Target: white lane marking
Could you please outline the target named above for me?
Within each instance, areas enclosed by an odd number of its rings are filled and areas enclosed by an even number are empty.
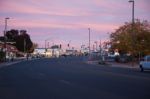
[[[70,82],[66,80],[60,80],[58,81],[67,85],[72,85],[71,82]]]

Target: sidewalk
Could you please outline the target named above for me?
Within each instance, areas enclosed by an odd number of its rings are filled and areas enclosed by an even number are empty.
[[[116,67],[123,68],[133,68],[138,69],[139,67],[140,66],[136,63],[134,63],[134,64],[130,62],[131,63],[124,63],[110,62],[105,62],[107,63],[103,65],[106,66]],[[99,61],[88,61],[85,63],[96,65],[102,65],[104,64],[99,64]]]
[[[4,67],[5,66],[9,66],[20,62],[22,61],[14,61],[12,62],[6,62],[0,63],[0,68]]]
[[[86,61],[86,63],[91,64],[97,65],[98,63],[98,61]]]
[[[13,61],[9,61],[0,63],[0,68],[1,68],[5,66],[9,66],[20,62],[23,60],[15,60]]]
[[[134,68],[138,69],[139,67],[140,66],[136,63],[131,63],[133,62],[127,63],[123,63],[111,62],[107,62],[111,67],[115,67],[126,68]]]
[[[16,58],[12,61],[8,60],[9,61],[0,63],[0,68],[4,67],[5,66],[9,66],[23,61],[27,61],[33,60],[36,58],[32,59],[30,58],[27,60],[27,58],[25,57],[18,57],[20,58]],[[37,57],[36,59],[38,59]]]

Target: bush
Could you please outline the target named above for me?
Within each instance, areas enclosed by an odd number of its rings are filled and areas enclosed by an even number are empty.
[[[0,51],[0,61],[4,61],[5,57],[5,53],[2,51]]]
[[[133,61],[132,60],[132,56],[122,55],[117,57],[116,58],[116,62],[118,62],[125,63]]]

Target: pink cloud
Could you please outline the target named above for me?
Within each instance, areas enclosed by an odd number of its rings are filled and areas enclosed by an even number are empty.
[[[59,9],[55,7],[56,8],[50,8],[52,7],[48,8],[41,8],[37,6],[31,5],[27,5],[22,3],[10,1],[5,1],[1,8],[1,12],[6,12],[6,11],[10,13],[10,12],[13,13],[19,13],[30,14],[34,15],[35,14],[48,15],[52,16],[50,15],[63,16],[85,16],[89,15],[89,14],[85,12],[83,13],[78,13],[78,10],[73,8],[71,9],[65,8],[65,7],[61,9],[59,7]]]
[[[11,27],[18,28],[46,28],[44,29],[48,28],[46,29],[51,28],[56,28],[61,29],[59,28],[66,29],[82,29],[89,28],[89,27],[95,30],[100,31],[111,30],[115,29],[120,25],[116,24],[105,23],[99,24],[101,23],[96,23],[86,22],[88,23],[82,22],[78,22],[74,23],[76,22],[66,24],[65,22],[54,21],[52,22],[48,22],[45,20],[29,20],[17,19],[13,19],[11,20],[10,20],[9,24]]]

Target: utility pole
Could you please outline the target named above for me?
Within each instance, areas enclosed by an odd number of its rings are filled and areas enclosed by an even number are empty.
[[[90,46],[92,45],[90,44],[91,40],[90,37],[91,39],[90,35],[91,36],[90,32],[91,32],[90,28],[88,28],[89,32],[89,55],[91,51]]]
[[[133,64],[134,60],[135,48],[134,44],[135,46],[135,39],[134,26],[134,5],[135,7],[134,3],[135,5],[134,0],[129,0],[129,3],[132,3],[132,39],[133,37],[132,41],[132,45],[133,49],[132,56],[133,60],[132,61],[132,66],[134,66],[134,62]]]
[[[46,56],[47,48],[46,44],[47,46],[47,40],[45,40],[45,58]]]
[[[134,25],[134,7],[135,5],[134,0],[129,0],[129,3],[132,3],[132,25]]]
[[[96,46],[96,50],[95,50],[97,53],[97,41],[95,41]]]
[[[70,47],[71,39],[68,44],[68,48],[70,51]]]
[[[47,40],[45,40],[45,53],[46,51],[46,46]]]
[[[100,39],[100,46],[99,44],[100,52],[101,57],[102,55],[102,44]]]
[[[49,41],[48,43],[48,49],[49,47]]]
[[[51,39],[52,38],[47,38],[49,39],[45,39],[45,55],[46,57],[47,45],[47,41]],[[48,43],[48,49],[49,47],[49,41]],[[53,45],[54,45],[54,44],[53,43]]]
[[[26,51],[26,39],[24,37],[24,54]]]
[[[6,18],[5,19],[5,24],[4,37],[4,47],[5,51],[4,49],[5,53],[4,51],[5,55],[5,62],[6,60],[7,49],[6,44],[7,40],[6,36],[7,28],[7,20],[11,18],[8,17]]]

